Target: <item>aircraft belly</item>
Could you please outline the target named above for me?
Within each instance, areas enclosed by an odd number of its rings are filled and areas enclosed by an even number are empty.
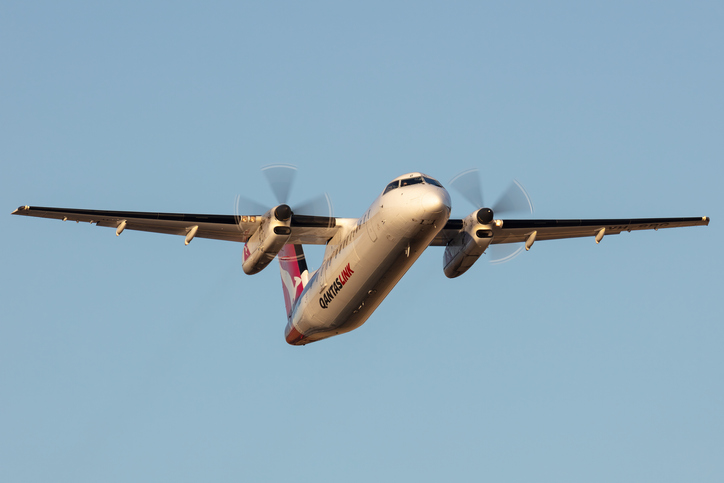
[[[323,289],[320,280],[315,280],[309,288],[309,293],[295,312],[294,325],[300,333],[304,335],[304,343],[311,342],[347,332],[359,327],[364,323],[418,258],[439,230],[433,226],[423,226],[419,227],[413,238],[400,238],[383,233],[373,243],[368,237],[361,243],[352,244],[354,254],[348,258],[356,262],[340,257],[340,262],[331,264],[327,271],[327,283]],[[325,300],[324,296],[336,280],[344,283],[331,299]]]
[[[301,316],[295,324],[300,332],[305,335],[305,340],[317,340],[349,331],[362,323],[349,328],[348,319],[363,302],[374,281],[378,280],[389,263],[384,259],[379,263],[366,263],[355,254],[350,257],[353,261],[340,257],[341,262],[331,264],[327,271],[326,282],[323,286],[321,280],[315,280],[313,285],[308,288],[308,296],[297,310]],[[331,288],[336,285],[342,284],[340,289]],[[394,252],[394,247],[388,247],[390,252]]]
[[[429,241],[410,240],[411,255],[407,256],[407,243],[403,242],[397,251],[393,252],[385,262],[386,269],[379,272],[377,278],[363,294],[363,298],[358,303],[343,325],[346,331],[352,330],[362,325],[376,309],[410,268],[428,245]]]
[[[449,216],[449,200],[446,192],[444,198],[436,187],[431,191],[417,191],[418,197],[390,197],[382,204],[378,198],[357,224],[364,232],[350,239],[350,232],[330,241],[329,253],[321,267],[305,289],[306,294],[295,311],[287,331],[287,341],[293,344],[304,344],[350,331],[362,325],[432,241],[445,224]]]

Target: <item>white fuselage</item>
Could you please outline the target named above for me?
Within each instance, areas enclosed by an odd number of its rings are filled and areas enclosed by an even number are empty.
[[[450,196],[443,187],[420,183],[393,189],[379,196],[361,218],[341,228],[328,244],[322,265],[312,276],[294,308],[285,332],[287,343],[301,345],[353,330],[363,324],[444,226],[450,216]],[[400,177],[404,182],[406,177],[422,176],[419,172]]]

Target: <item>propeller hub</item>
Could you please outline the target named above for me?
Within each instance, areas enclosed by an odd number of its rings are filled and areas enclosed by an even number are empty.
[[[277,220],[282,221],[288,221],[292,214],[291,208],[287,204],[282,204],[278,206],[274,211],[274,215]]]
[[[489,208],[482,208],[477,212],[476,217],[480,224],[486,225],[490,224],[493,220],[494,216],[494,211]]]

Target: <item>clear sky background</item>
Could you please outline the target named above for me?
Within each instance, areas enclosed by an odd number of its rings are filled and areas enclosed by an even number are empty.
[[[0,216],[0,479],[7,482],[272,481],[721,482],[724,475],[724,319],[722,315],[724,128],[724,4],[720,2],[251,2],[3,2],[0,6],[0,199],[4,215]],[[419,170],[446,182],[464,169],[480,168],[487,200],[494,200],[515,177],[529,190],[539,218],[711,216],[711,226],[608,236],[597,246],[592,238],[540,243],[505,265],[480,262],[458,280],[447,280],[442,273],[442,249],[430,248],[364,326],[348,334],[304,347],[284,343],[285,314],[277,264],[250,278],[241,272],[241,244],[195,239],[187,248],[180,237],[106,229],[89,225],[9,216],[19,204],[122,210],[231,214],[237,193],[271,205],[274,199],[258,168],[276,162],[299,166],[293,202],[328,191],[338,216],[359,217],[392,177]],[[453,216],[463,217],[474,208],[453,191]]]

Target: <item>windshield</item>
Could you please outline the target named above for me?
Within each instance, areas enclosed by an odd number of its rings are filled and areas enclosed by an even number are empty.
[[[403,187],[412,185],[416,184],[420,184],[424,182],[423,181],[422,177],[412,177],[414,178],[410,178],[401,180],[401,186]]]
[[[394,181],[389,184],[388,184],[383,193],[383,195],[399,187],[399,179],[398,181]]]
[[[404,187],[413,185],[418,184],[429,184],[438,187],[443,188],[442,184],[438,181],[432,178],[425,176],[419,176],[400,180],[396,180],[388,184],[383,192],[383,195],[391,191],[400,187]]]
[[[428,177],[424,177],[424,181],[429,184],[442,188],[443,187],[441,183],[438,181],[432,178]]]

